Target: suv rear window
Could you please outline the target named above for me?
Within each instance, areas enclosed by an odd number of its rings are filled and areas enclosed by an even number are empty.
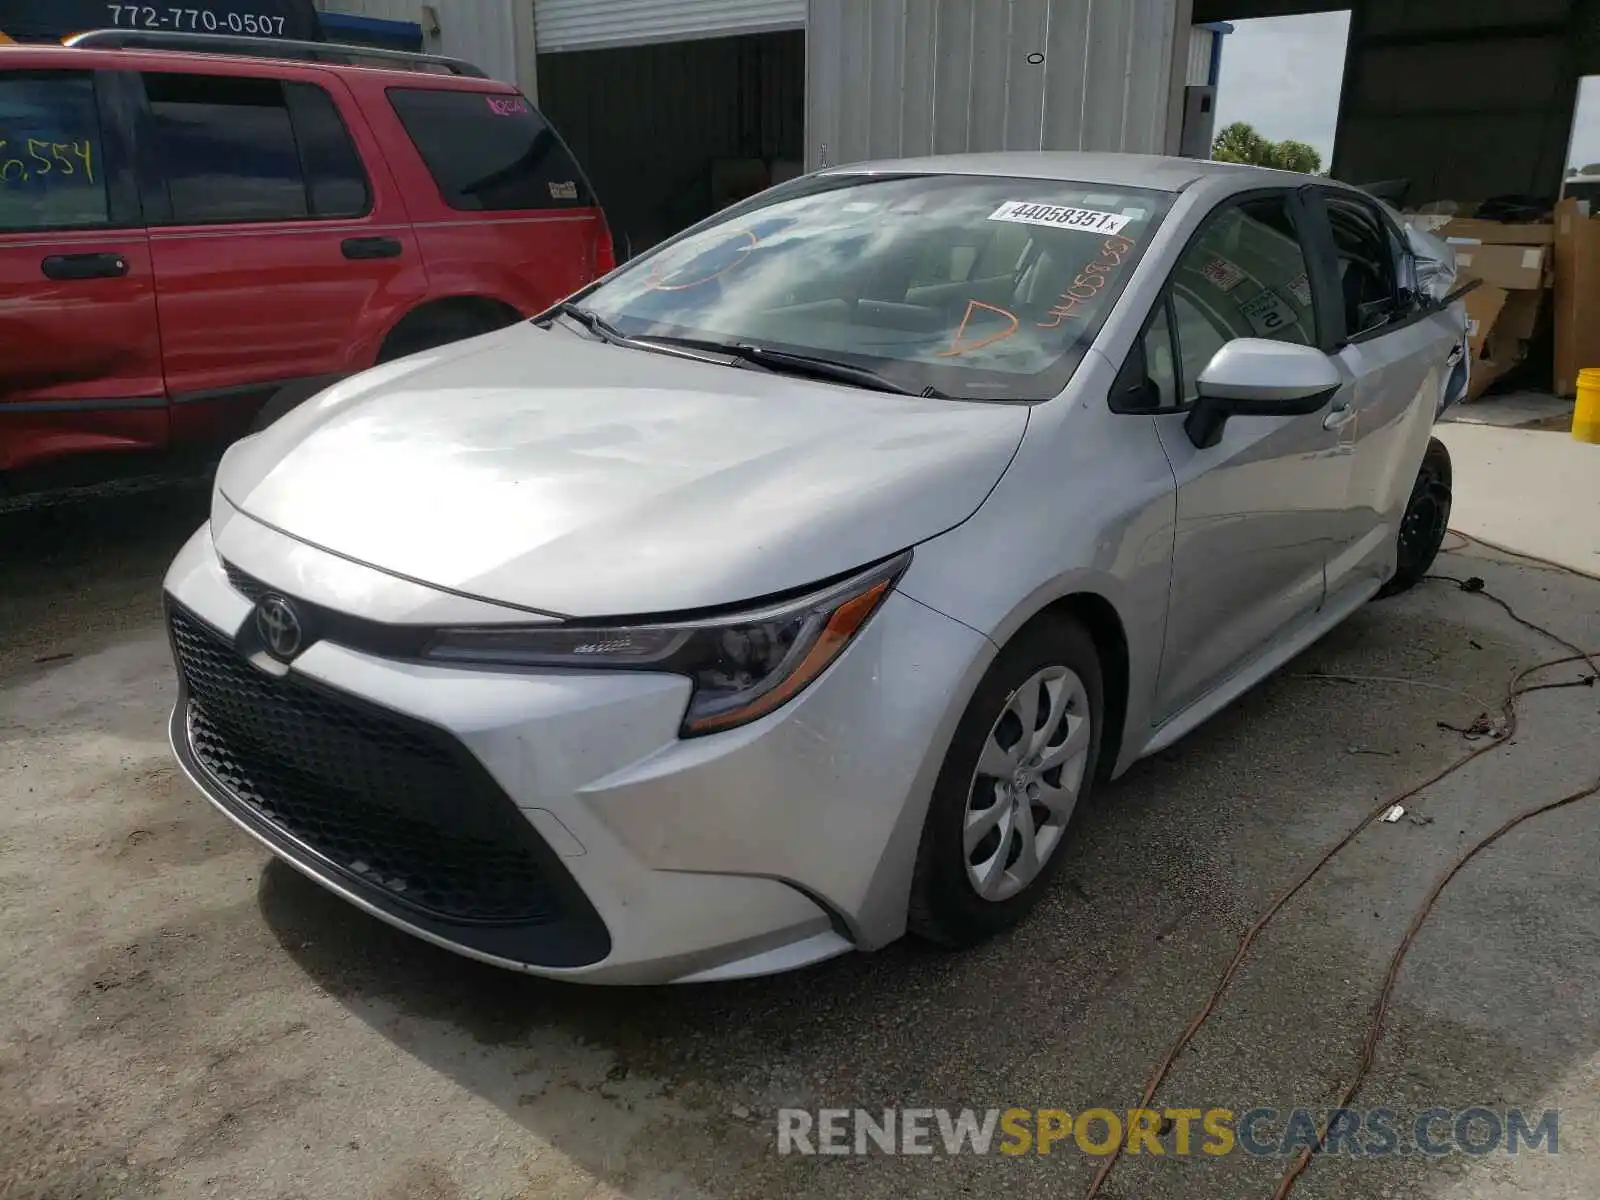
[[[519,95],[430,89],[390,89],[388,97],[450,207],[468,212],[586,207],[595,204],[585,179],[549,124]]]

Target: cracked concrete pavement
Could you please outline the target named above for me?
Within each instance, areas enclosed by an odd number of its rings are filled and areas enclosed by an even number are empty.
[[[380,1200],[729,1197],[1069,1196],[1082,1193],[1098,1161],[1060,1147],[1051,1156],[799,1158],[773,1152],[778,1106],[1132,1107],[1152,1067],[1209,992],[1251,914],[1380,798],[1427,776],[1465,748],[1459,734],[1525,665],[1562,653],[1484,600],[1441,582],[1367,609],[1209,725],[1104,792],[1072,848],[1063,881],[1022,930],[959,957],[906,943],[792,976],[712,987],[603,991],[528,980],[450,956],[370,920],[271,860],[209,808],[173,769],[163,730],[174,682],[157,610],[159,574],[206,507],[198,489],[0,516],[0,956],[0,1197],[142,1196]],[[1475,862],[1447,892],[1405,966],[1375,1069],[1357,1104],[1412,1113],[1433,1107],[1561,1108],[1560,1154],[1317,1161],[1296,1197],[1585,1198],[1599,1193],[1600,800],[1525,825]],[[1600,772],[1600,689],[1537,692],[1515,740],[1412,802],[1419,819],[1369,828],[1272,926],[1158,1098],[1167,1107],[1328,1107],[1351,1070],[1390,951],[1440,868],[1512,812],[1575,787]],[[1527,616],[1600,651],[1600,583],[1463,546],[1441,559],[1441,572],[1476,576]],[[1105,1197],[1270,1197],[1282,1161],[1127,1157]]]

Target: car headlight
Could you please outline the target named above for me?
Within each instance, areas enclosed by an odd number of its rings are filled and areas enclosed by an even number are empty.
[[[909,550],[894,559],[804,597],[751,612],[697,621],[652,624],[450,629],[437,633],[424,652],[427,658],[451,662],[551,668],[632,670],[684,674],[695,684],[681,732],[688,737],[731,729],[763,717],[799,694],[834,661],[877,610],[912,560]]]

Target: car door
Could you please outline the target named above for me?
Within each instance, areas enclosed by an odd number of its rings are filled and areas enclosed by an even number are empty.
[[[1236,338],[1268,338],[1324,347],[1306,235],[1307,217],[1297,194],[1275,190],[1232,198],[1210,214],[1179,257],[1143,345],[1147,358],[1169,377],[1156,386],[1167,397],[1157,413],[1157,428],[1177,485],[1170,605],[1156,701],[1161,720],[1188,707],[1297,625],[1314,620],[1324,597],[1324,562],[1339,526],[1350,468],[1327,410],[1297,417],[1234,417],[1228,421],[1217,444],[1199,449],[1186,433],[1185,419],[1197,396],[1196,380],[1218,350]]]
[[[0,474],[56,457],[99,449],[154,448],[165,440],[167,426],[152,264],[137,195],[127,171],[126,130],[117,100],[127,77],[118,72],[0,69]]]
[[[343,86],[330,74],[286,69],[280,75],[144,72],[150,152],[147,162],[151,239],[175,440],[197,441],[238,435],[270,393],[285,383],[340,375],[370,366],[382,334],[428,292],[417,243],[392,186],[373,177],[383,166],[375,153],[364,160],[335,99]]]
[[[1451,354],[1461,343],[1461,335],[1448,314],[1432,311],[1403,289],[1405,242],[1383,210],[1356,192],[1318,187],[1308,195],[1308,215],[1314,226],[1326,230],[1325,255],[1337,284],[1334,319],[1340,330],[1338,358],[1355,383],[1337,418],[1340,449],[1352,458],[1342,532],[1327,562],[1327,587],[1331,603],[1348,594],[1371,593],[1392,573],[1398,529],[1452,367]]]

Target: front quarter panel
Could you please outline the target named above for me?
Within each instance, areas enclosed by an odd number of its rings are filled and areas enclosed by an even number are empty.
[[[1036,409],[1013,464],[981,509],[963,525],[919,548],[901,591],[983,634],[1000,647],[1050,604],[1084,592],[1108,601],[1119,615],[1128,645],[1129,678],[1122,753],[1114,753],[1116,773],[1127,768],[1151,719],[1170,589],[1175,509],[1175,482],[1151,416],[1113,414],[1105,402],[1116,369],[1098,353],[1090,353],[1065,395]]]

